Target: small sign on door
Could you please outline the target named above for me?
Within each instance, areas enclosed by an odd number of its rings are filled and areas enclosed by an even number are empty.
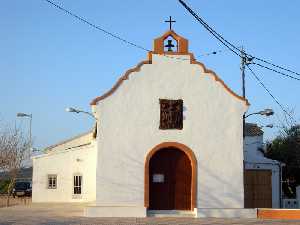
[[[164,183],[164,174],[153,174],[153,177],[152,182],[155,183]]]

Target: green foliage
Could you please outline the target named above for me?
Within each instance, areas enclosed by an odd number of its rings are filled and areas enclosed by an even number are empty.
[[[0,180],[0,194],[7,194],[7,192],[8,186],[10,182],[9,180]]]
[[[272,142],[268,144],[266,153],[266,157],[277,160],[287,165],[283,168],[283,181],[285,181],[283,186],[284,188],[284,193],[289,197],[295,197],[295,187],[300,185],[300,125],[296,125],[289,128],[283,128],[281,135],[275,138]]]

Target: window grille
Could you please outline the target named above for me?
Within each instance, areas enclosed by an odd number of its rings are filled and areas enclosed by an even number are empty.
[[[73,180],[74,184],[74,194],[81,194],[82,190],[82,176],[80,175],[74,175],[74,180],[73,178],[74,182]]]
[[[57,175],[50,174],[52,175],[48,175],[48,189],[56,189],[57,187]]]

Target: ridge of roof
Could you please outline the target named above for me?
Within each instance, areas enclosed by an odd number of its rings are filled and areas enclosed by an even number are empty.
[[[93,134],[93,130],[91,130],[80,134],[67,139],[59,142],[53,145],[51,145],[45,148],[44,151],[47,151],[45,152],[49,151],[54,148],[60,145],[62,145],[74,140],[89,134]]]

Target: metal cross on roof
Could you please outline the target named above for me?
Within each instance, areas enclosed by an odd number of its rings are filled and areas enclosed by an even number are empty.
[[[173,21],[171,16],[170,15],[169,20],[164,21],[167,23],[169,23],[169,29],[172,30],[172,23],[173,23],[177,22],[174,20]]]

